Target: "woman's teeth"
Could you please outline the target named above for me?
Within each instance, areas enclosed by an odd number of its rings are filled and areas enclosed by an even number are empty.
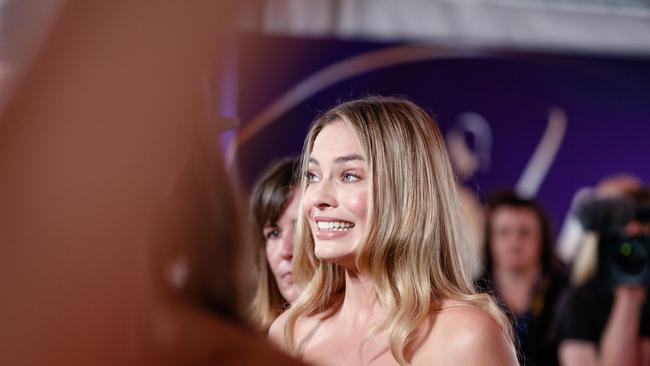
[[[349,222],[317,222],[317,228],[320,230],[326,230],[343,231],[347,231],[354,227],[354,224]]]

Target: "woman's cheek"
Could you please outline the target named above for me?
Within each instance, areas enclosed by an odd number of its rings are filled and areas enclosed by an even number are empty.
[[[359,191],[352,194],[348,197],[346,206],[347,206],[349,211],[353,213],[357,218],[364,219],[366,218],[367,210],[367,194],[368,196],[367,190],[362,190],[364,191]]]

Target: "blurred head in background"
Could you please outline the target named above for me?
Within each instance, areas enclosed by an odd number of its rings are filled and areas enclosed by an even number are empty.
[[[626,195],[626,198],[631,201],[634,212],[633,218],[626,224],[624,229],[627,235],[650,235],[650,190],[648,187],[642,186]]]
[[[581,243],[573,263],[571,271],[571,283],[577,286],[584,284],[598,274],[599,270],[598,256],[601,249],[599,244],[604,234],[608,236],[614,235],[621,236],[650,235],[650,192],[640,179],[628,174],[618,174],[603,178],[596,187],[594,195],[580,204],[575,211],[583,230],[587,233]]]
[[[503,192],[493,195],[489,200],[488,205],[489,213],[488,217],[485,252],[486,265],[486,272],[490,275],[496,270],[519,272],[538,270],[545,272],[553,271],[561,265],[554,251],[551,228],[548,217],[539,204],[533,200],[520,198],[514,192]]]
[[[297,191],[296,184],[299,180],[298,172],[300,163],[298,158],[289,158],[278,162],[272,165],[259,180],[255,186],[251,198],[250,207],[253,223],[253,255],[256,287],[251,308],[251,316],[256,326],[266,331],[272,322],[300,293],[300,289],[293,280],[292,266],[295,225],[297,219],[300,197]]]

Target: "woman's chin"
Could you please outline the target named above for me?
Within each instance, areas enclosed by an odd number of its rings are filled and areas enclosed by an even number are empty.
[[[298,298],[301,292],[301,289],[297,286],[291,286],[293,287],[282,292],[282,295],[285,300],[286,301],[291,304],[292,303]]]
[[[352,269],[356,267],[355,260],[356,255],[354,251],[348,251],[344,252],[340,251],[334,251],[329,248],[320,248],[316,247],[314,253],[317,258],[322,261],[325,262],[336,264],[343,267]]]

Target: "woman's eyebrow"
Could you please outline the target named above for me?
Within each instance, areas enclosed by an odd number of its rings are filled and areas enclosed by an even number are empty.
[[[349,155],[341,156],[334,159],[334,163],[339,164],[351,161],[364,161],[364,158],[359,154],[351,154]],[[314,158],[310,156],[309,161],[309,162],[314,164],[319,166],[319,162]]]
[[[351,155],[340,156],[342,157],[338,157],[333,161],[338,164],[344,163],[350,161],[354,161],[358,160],[360,161],[364,161],[364,159],[361,155],[357,154],[349,154]]]

